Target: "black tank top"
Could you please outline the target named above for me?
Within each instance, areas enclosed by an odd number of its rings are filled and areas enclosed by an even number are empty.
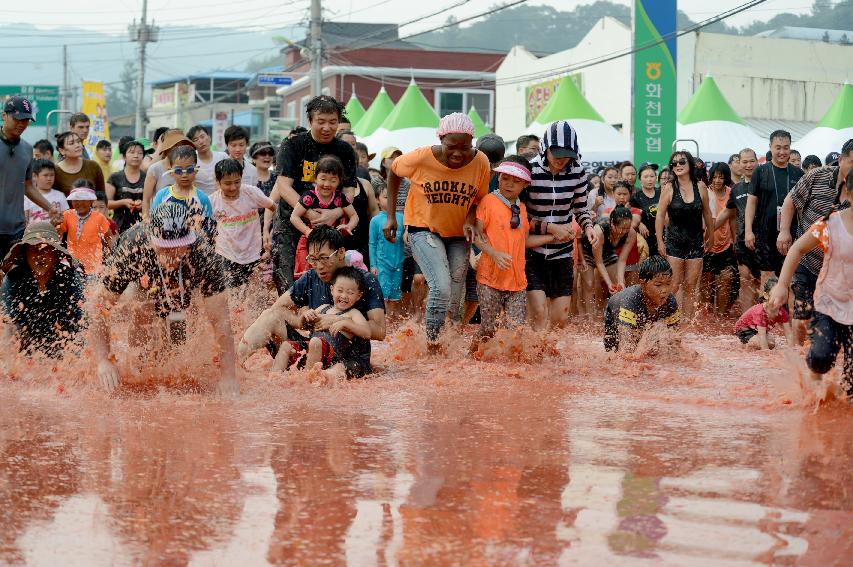
[[[369,249],[369,227],[371,219],[369,209],[369,201],[363,185],[359,184],[359,192],[353,200],[352,204],[359,218],[359,221],[351,236],[345,239],[345,245],[347,249],[356,250],[361,253],[364,259],[365,265],[370,266]]]
[[[693,200],[688,203],[684,201],[679,188],[677,178],[673,182],[673,195],[667,213],[669,217],[669,224],[667,228],[667,238],[684,242],[702,238],[703,232],[703,205],[697,182],[692,184]]]

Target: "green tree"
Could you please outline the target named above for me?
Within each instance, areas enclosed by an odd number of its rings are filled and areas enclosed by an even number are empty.
[[[135,60],[125,60],[119,81],[115,83],[106,85],[106,96],[107,112],[110,117],[115,117],[128,114],[135,112],[136,100],[136,82],[138,71],[138,66]]]

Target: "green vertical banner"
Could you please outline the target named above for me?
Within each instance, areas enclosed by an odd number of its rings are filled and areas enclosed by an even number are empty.
[[[646,161],[666,165],[676,135],[677,94],[676,89],[676,26],[677,0],[634,0],[634,43],[633,126],[633,162],[638,165]]]

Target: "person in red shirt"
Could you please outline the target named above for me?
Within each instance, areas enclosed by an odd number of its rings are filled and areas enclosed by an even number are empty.
[[[793,334],[786,306],[776,306],[771,302],[766,301],[757,304],[748,309],[737,321],[735,327],[735,334],[749,349],[764,350],[775,348],[775,340],[767,331],[778,324],[782,325],[789,345],[793,345]],[[770,277],[764,285],[764,294],[765,300],[778,281],[777,277]]]

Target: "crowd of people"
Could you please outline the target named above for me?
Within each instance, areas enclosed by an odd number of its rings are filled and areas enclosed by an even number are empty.
[[[853,261],[853,213],[849,208],[853,139],[823,160],[791,150],[791,135],[781,129],[770,134],[768,148],[737,148],[728,161],[709,164],[685,150],[674,151],[666,164],[624,162],[591,170],[582,165],[582,141],[568,120],[551,123],[542,136],[522,135],[509,156],[504,139],[492,134],[475,139],[473,122],[459,112],[441,118],[436,144],[405,153],[392,146],[374,155],[350,130],[342,104],[326,95],[312,98],[305,107],[308,128],[295,128],[277,148],[263,140],[251,143],[249,130],[233,125],[224,132],[225,151],[214,151],[209,128],[156,129],[152,141],[120,138],[116,161],[109,141],[98,142],[91,156],[82,142],[88,138],[89,118],[75,113],[66,131],[31,146],[21,137],[33,117],[29,100],[16,96],[5,101],[0,151],[0,288],[6,333],[14,334],[23,354],[57,357],[87,341],[96,360],[99,382],[110,392],[123,381],[113,350],[117,304],[129,305],[128,345],[149,353],[181,349],[198,303],[214,329],[222,393],[239,392],[236,368],[257,350],[269,350],[275,370],[316,369],[327,379],[357,378],[371,373],[371,342],[386,338],[386,321],[412,320],[424,324],[428,353],[446,350],[446,325],[477,325],[468,350],[475,356],[500,328],[562,329],[572,320],[602,328],[604,349],[624,352],[633,349],[651,324],[674,328],[695,322],[699,312],[732,319],[732,340],[760,350],[777,345],[769,330],[782,325],[790,347],[806,346],[806,361],[816,380],[829,371],[843,349],[845,388],[853,394],[853,289],[848,279]],[[230,313],[250,296],[263,295],[260,314],[237,341]]]

